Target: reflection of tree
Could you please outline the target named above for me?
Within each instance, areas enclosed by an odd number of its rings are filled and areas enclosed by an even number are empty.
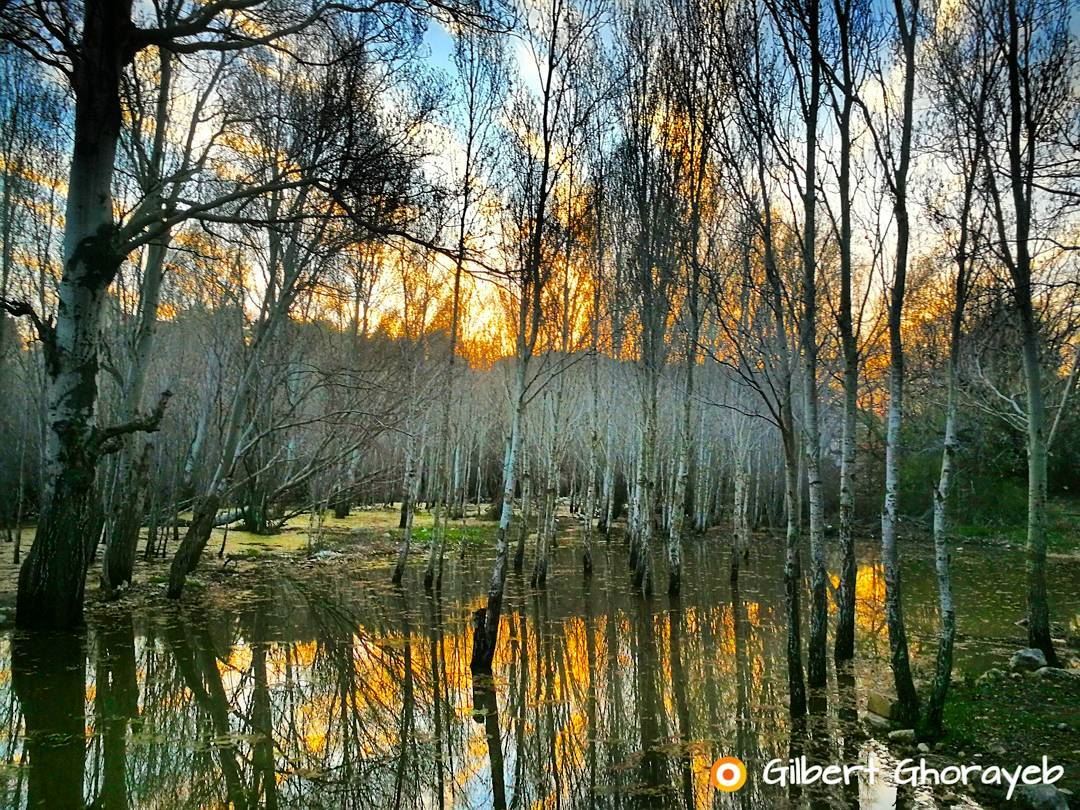
[[[85,639],[81,634],[15,634],[12,639],[12,685],[22,707],[26,733],[25,746],[29,760],[27,806],[31,808],[78,808],[84,806],[83,783],[85,748]]]
[[[845,662],[837,665],[837,671],[839,740],[837,762],[852,763],[859,759],[859,729],[855,681],[852,662]],[[843,787],[843,804],[853,810],[858,810],[860,805],[858,781]]]
[[[634,645],[636,701],[641,749],[641,778],[646,789],[641,792],[641,807],[655,807],[656,796],[650,788],[662,789],[668,784],[664,766],[664,758],[659,751],[661,735],[658,713],[660,708],[657,691],[657,643],[652,613],[646,600],[638,600],[634,636]]]
[[[692,738],[690,713],[687,695],[687,684],[682,662],[682,645],[681,641],[683,614],[680,597],[674,595],[668,615],[669,625],[669,654],[670,680],[675,698],[681,765],[681,786],[685,807],[694,807],[693,780],[693,759],[690,743]]]
[[[538,605],[538,619],[536,623],[540,648],[541,660],[538,664],[538,683],[543,685],[543,695],[539,698],[538,707],[544,709],[546,732],[546,766],[538,759],[538,765],[548,773],[553,785],[553,794],[556,798],[562,795],[558,742],[559,726],[556,720],[556,706],[562,690],[556,690],[556,678],[554,668],[554,639],[549,614],[549,591],[545,588],[536,595],[535,600]],[[543,666],[542,674],[539,670],[539,663]]]
[[[434,745],[434,760],[436,772],[436,796],[439,810],[443,810],[445,805],[446,787],[446,766],[444,762],[444,732],[443,707],[448,704],[444,697],[445,682],[443,676],[445,669],[442,659],[443,655],[441,596],[437,591],[428,600],[431,608],[428,634],[430,641],[429,652],[432,687],[432,713]]]
[[[407,600],[403,591],[401,597],[401,623],[403,642],[403,677],[402,702],[399,739],[399,747],[400,751],[395,780],[395,807],[401,807],[403,794],[406,789],[405,781],[407,769],[411,760],[415,760],[410,750],[415,743],[413,671],[411,633]]]
[[[526,795],[525,788],[525,767],[527,760],[525,753],[527,718],[527,697],[529,666],[529,657],[528,628],[522,611],[515,611],[512,617],[515,627],[511,645],[511,649],[514,654],[511,660],[511,687],[516,689],[515,754],[513,804],[516,808],[523,804],[522,798]],[[515,669],[517,674],[516,681],[516,688],[514,674]]]
[[[595,638],[596,623],[593,611],[591,567],[591,552],[587,562],[589,575],[585,580],[584,592],[587,674],[588,678],[586,704],[587,726],[586,725],[587,743],[588,795],[591,807],[595,802],[597,783],[597,739],[599,732],[597,725],[597,685],[598,669]],[[591,513],[587,512],[589,523],[586,528],[586,532],[591,531]]]
[[[120,616],[98,629],[95,635],[97,646],[95,709],[97,728],[103,739],[103,778],[97,806],[110,810],[129,807],[127,783],[127,745],[128,723],[138,717],[138,704],[139,688],[137,683],[134,632],[131,616]]]
[[[465,570],[438,596],[429,596],[419,614],[387,590],[282,587],[235,614],[226,611],[172,616],[136,636],[129,618],[115,615],[92,632],[94,735],[87,743],[87,774],[68,793],[95,797],[95,808],[130,806],[346,806],[360,809],[490,807],[496,790],[509,808],[708,806],[716,796],[702,774],[713,757],[734,752],[748,762],[815,752],[814,739],[829,746],[827,758],[855,761],[846,713],[855,709],[841,676],[838,724],[789,737],[786,707],[782,584],[749,568],[732,593],[725,577],[697,576],[708,560],[700,557],[698,566],[687,565],[684,595],[675,603],[640,603],[604,574],[602,558],[591,584],[509,600],[501,633],[509,641],[488,692],[474,695],[468,664],[469,578],[481,572]],[[35,796],[64,789],[53,772],[78,778],[82,761],[83,672],[75,672],[67,687],[48,674],[49,710],[68,699],[76,720],[70,766],[49,768],[51,784],[34,786]],[[8,762],[14,762],[40,745],[40,736],[20,737],[19,701],[11,701]],[[31,768],[11,768],[0,806],[24,806],[27,796],[16,780],[39,776],[30,756]],[[775,806],[786,797],[751,780],[735,803],[760,808]],[[797,800],[844,801],[849,796],[803,793]],[[469,706],[476,707],[484,729],[470,720]],[[27,719],[32,732],[41,725],[40,714]],[[711,739],[719,744],[709,751],[698,741]]]
[[[206,617],[200,617],[182,624],[174,621],[167,624],[165,634],[178,670],[200,709],[209,720],[213,737],[204,734],[204,741],[213,748],[222,774],[225,780],[228,800],[240,810],[248,805],[241,778],[229,718],[229,706],[208,632]]]
[[[474,682],[473,693],[474,719],[484,725],[489,767],[491,778],[493,806],[495,810],[506,810],[506,800],[504,767],[497,701],[493,684],[487,679],[478,677]]]
[[[265,614],[261,611],[256,611],[253,636],[251,643],[252,696],[250,722],[254,735],[254,749],[253,753],[254,775],[251,793],[251,804],[257,806],[261,795],[266,810],[274,810],[278,807],[276,769],[273,733],[273,721],[267,671],[267,644],[265,640]]]
[[[543,749],[551,734],[551,730],[540,722],[540,712],[544,704],[545,679],[543,672],[544,656],[542,651],[544,631],[539,612],[540,599],[534,596],[532,600],[533,614],[532,619],[533,637],[535,641],[535,677],[531,678],[534,689],[531,705],[536,711],[537,717],[533,727],[539,731],[531,736],[529,742],[535,744],[535,749],[531,753],[527,750],[520,754],[528,757],[533,771],[533,781],[539,791],[546,793],[548,780],[545,775],[545,768],[543,763],[544,755]]]
[[[738,579],[731,578],[731,594],[733,618],[733,633],[736,679],[736,753],[743,762],[754,762],[757,758],[757,743],[753,728],[753,720],[750,702],[751,677],[748,653],[748,635],[751,630],[747,615],[746,606],[740,595]],[[750,808],[753,784],[738,793],[740,807]]]
[[[24,764],[25,750],[21,745],[22,739],[20,732],[23,722],[21,710],[14,690],[9,688],[4,696],[6,704],[2,726],[4,741],[1,761],[6,764]],[[19,766],[14,784],[7,780],[0,781],[0,802],[3,806],[14,807],[21,806],[24,768]],[[10,651],[10,643],[0,645],[5,652]]]
[[[200,718],[167,644],[158,644],[155,625],[149,625],[146,636],[136,641],[136,675],[140,679],[141,695],[141,715],[133,726],[139,734],[142,745],[132,745],[128,751],[128,767],[133,776],[129,789],[131,805],[141,806],[157,796],[175,792],[180,785],[193,803],[215,801],[220,793],[216,768],[210,760],[210,751],[203,749],[195,751],[189,741],[198,739]]]
[[[285,717],[296,729],[280,742],[292,767],[290,800],[338,806],[386,808],[420,804],[419,786],[441,784],[445,766],[442,755],[443,727],[433,735],[435,755],[421,758],[419,751],[420,716],[430,714],[440,702],[435,692],[444,678],[438,662],[419,662],[407,601],[400,599],[386,600],[375,615],[365,614],[363,622],[349,605],[315,592],[304,593],[316,637],[309,658],[288,685],[292,700]],[[441,655],[441,638],[429,647],[435,660]],[[421,773],[421,760],[431,763],[429,773]]]

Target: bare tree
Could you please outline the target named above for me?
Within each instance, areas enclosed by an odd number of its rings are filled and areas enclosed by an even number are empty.
[[[652,593],[651,546],[656,527],[659,463],[657,451],[659,387],[670,349],[667,323],[678,278],[678,245],[681,223],[681,192],[688,169],[687,156],[680,151],[678,124],[667,115],[668,89],[659,80],[661,66],[671,62],[664,46],[666,20],[662,12],[635,2],[625,10],[620,21],[624,43],[622,54],[626,116],[619,160],[622,166],[622,203],[628,213],[632,231],[631,254],[626,257],[639,325],[638,349],[641,427],[630,557],[633,586],[645,595]]]
[[[956,472],[956,458],[960,445],[959,379],[965,314],[983,249],[985,210],[979,210],[978,187],[984,164],[985,141],[978,134],[985,124],[993,81],[993,72],[986,69],[992,58],[985,39],[972,30],[970,17],[940,18],[929,43],[928,83],[939,100],[937,150],[953,168],[954,182],[959,181],[959,201],[954,201],[951,188],[929,201],[929,210],[942,232],[944,246],[952,265],[952,307],[950,315],[948,353],[946,360],[946,396],[941,467],[933,497],[933,532],[941,627],[934,676],[920,733],[934,740],[942,734],[943,713],[951,677],[957,621],[950,573],[948,504]]]
[[[426,589],[441,585],[446,528],[453,488],[450,453],[451,431],[451,408],[456,388],[455,366],[458,349],[461,309],[462,276],[465,271],[464,261],[475,207],[482,199],[481,171],[491,160],[493,120],[505,93],[506,75],[499,43],[488,34],[464,30],[459,33],[454,56],[463,101],[464,149],[460,179],[461,194],[454,267],[450,330],[438,449],[436,454],[438,494],[435,512],[435,526],[424,581]],[[401,572],[395,569],[394,580],[400,582]]]
[[[804,155],[800,161],[782,147],[777,150],[782,155],[801,199],[801,303],[799,326],[804,401],[801,421],[809,498],[811,574],[811,600],[807,679],[809,687],[820,689],[827,683],[826,651],[828,626],[827,585],[819,400],[818,322],[817,189],[818,124],[823,82],[821,67],[821,10],[818,0],[790,4],[767,4],[791,72],[796,111],[804,126],[803,139]],[[774,141],[781,144],[783,136],[774,130]]]
[[[833,39],[826,39],[817,58],[821,58],[828,88],[828,101],[835,122],[839,154],[835,164],[837,205],[827,205],[837,242],[840,277],[839,301],[836,316],[843,360],[843,403],[839,505],[839,539],[841,558],[838,594],[838,615],[834,647],[835,661],[842,662],[854,658],[855,629],[856,550],[855,545],[855,478],[858,442],[857,429],[859,378],[859,333],[862,320],[854,302],[853,200],[854,144],[853,119],[859,92],[874,43],[871,10],[865,0],[833,0],[831,6]]]
[[[179,598],[187,575],[196,568],[223,500],[236,483],[237,467],[274,425],[256,429],[249,414],[259,403],[255,388],[269,355],[287,327],[294,304],[303,293],[317,283],[321,269],[349,243],[356,240],[357,215],[369,223],[397,223],[411,189],[418,156],[402,149],[397,134],[381,130],[371,112],[373,100],[365,74],[368,67],[362,54],[334,65],[315,82],[309,77],[297,78],[287,92],[256,69],[249,74],[243,88],[253,103],[264,104],[264,116],[254,118],[247,135],[256,145],[255,154],[273,156],[270,165],[256,165],[255,172],[275,176],[285,166],[299,167],[302,172],[317,172],[329,162],[338,175],[327,192],[325,177],[307,177],[289,189],[276,189],[257,199],[246,199],[242,208],[216,217],[226,224],[253,225],[260,235],[266,222],[276,225],[265,232],[265,242],[255,237],[250,242],[260,244],[265,274],[248,345],[241,347],[241,373],[231,392],[223,436],[214,460],[202,462],[211,468],[195,506],[193,520],[174,558],[170,573],[169,594]],[[326,125],[311,132],[305,128],[312,118]],[[427,107],[423,104],[417,113],[423,120]]]
[[[332,14],[349,10],[348,4],[316,1],[286,6],[254,0],[185,5],[167,26],[142,26],[129,0],[88,0],[80,5],[66,2],[20,2],[6,6],[0,37],[67,77],[74,94],[74,141],[66,203],[63,274],[60,281],[55,323],[24,300],[4,300],[9,313],[31,319],[45,350],[48,385],[48,421],[43,506],[36,541],[21,569],[16,621],[22,626],[67,627],[80,623],[89,552],[100,531],[101,516],[95,484],[96,465],[101,454],[116,450],[125,434],[157,430],[164,412],[165,397],[149,412],[128,421],[104,427],[96,425],[101,320],[109,288],[126,256],[142,245],[151,243],[178,223],[222,206],[225,202],[302,184],[291,167],[268,178],[259,188],[234,189],[214,200],[165,206],[151,194],[120,224],[114,219],[113,192],[117,147],[123,125],[122,76],[139,52],[155,47],[179,54],[239,50],[272,43],[311,29]]]
[[[916,71],[916,46],[922,21],[919,0],[894,0],[893,16],[903,68],[898,112],[887,104],[885,122],[870,122],[874,145],[892,204],[896,235],[893,262],[893,271],[888,290],[889,379],[886,424],[885,494],[882,515],[882,553],[886,585],[886,613],[895,686],[903,720],[910,723],[918,717],[919,699],[912,678],[902,606],[901,572],[897,533],[899,518],[900,465],[904,380],[903,318],[910,246],[909,177],[912,162]],[[890,98],[882,69],[878,74],[884,97]]]
[[[997,235],[996,252],[1008,271],[1020,330],[1025,388],[1028,468],[1027,599],[1029,645],[1041,649],[1051,664],[1058,663],[1051,635],[1046,578],[1046,519],[1048,432],[1038,306],[1040,291],[1036,269],[1039,252],[1059,250],[1055,232],[1079,197],[1077,190],[1077,86],[1075,81],[1078,50],[1076,38],[1070,33],[1068,4],[1055,0],[1025,3],[1005,0],[973,6],[978,25],[987,32],[1002,61],[992,105],[1001,111],[989,125],[980,128],[986,167],[983,177]]]
[[[510,391],[511,421],[503,459],[501,512],[496,537],[496,553],[485,606],[473,615],[474,633],[471,668],[474,673],[490,673],[497,642],[508,562],[508,534],[512,517],[524,417],[529,400],[537,392],[535,375],[530,378],[530,367],[544,321],[543,305],[545,290],[552,274],[553,248],[548,234],[553,218],[554,196],[567,157],[559,139],[565,138],[572,91],[572,70],[579,52],[590,46],[600,21],[601,9],[598,4],[573,5],[567,0],[548,0],[544,4],[523,10],[527,44],[537,72],[535,93],[520,88],[512,111],[518,123],[511,145],[515,163],[511,173],[518,185],[509,212],[504,218],[512,302],[515,354]]]
[[[790,273],[785,271],[792,249],[791,231],[776,219],[773,176],[776,144],[771,134],[774,119],[779,115],[782,79],[777,73],[775,43],[766,38],[765,12],[751,5],[751,13],[725,18],[723,44],[730,86],[754,89],[735,94],[737,121],[723,128],[717,141],[729,166],[742,168],[729,174],[734,192],[744,212],[742,283],[747,295],[760,300],[754,317],[746,307],[740,307],[743,316],[717,318],[733,354],[729,364],[760,398],[771,421],[779,431],[783,448],[784,504],[786,517],[784,578],[787,633],[786,655],[791,716],[805,716],[807,706],[801,643],[801,599],[802,583],[798,500],[800,443],[796,425],[794,386],[796,348],[792,344],[795,315],[792,299]],[[755,270],[755,263],[761,267],[761,281]]]

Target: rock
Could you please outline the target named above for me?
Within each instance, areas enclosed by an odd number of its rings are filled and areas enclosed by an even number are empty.
[[[320,550],[312,555],[312,559],[323,561],[335,559],[342,556],[340,553],[332,550]]]
[[[894,697],[870,691],[867,697],[867,711],[882,718],[890,720],[897,716],[897,702]]]
[[[1009,665],[1010,669],[1016,672],[1023,671],[1033,671],[1047,666],[1047,662],[1045,656],[1042,651],[1036,648],[1024,648],[1014,653],[1010,659]]]
[[[924,742],[918,743],[917,750],[921,753],[925,754],[930,753],[931,749],[929,745]]]
[[[1045,678],[1056,680],[1068,680],[1072,678],[1077,677],[1077,673],[1071,670],[1046,666],[1037,669],[1032,673],[1032,677]]]
[[[1013,802],[1016,806],[1030,810],[1068,810],[1069,805],[1065,797],[1059,789],[1052,785],[1019,785],[1013,793]]]
[[[992,683],[1004,677],[1006,673],[1002,670],[997,668],[991,668],[980,675],[976,680],[976,685],[980,686]]]
[[[891,729],[891,721],[884,717],[878,715],[872,712],[865,712],[862,717],[863,721],[872,729],[880,731],[887,731]]]
[[[892,742],[906,744],[913,744],[916,738],[915,729],[900,729],[889,732],[888,739]]]
[[[1007,749],[1002,744],[997,744],[990,747],[989,752],[996,756],[1003,756],[1007,753]]]

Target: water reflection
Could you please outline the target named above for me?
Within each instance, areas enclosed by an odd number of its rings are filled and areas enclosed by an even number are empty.
[[[28,805],[38,807],[75,807],[81,804],[83,793],[85,738],[85,710],[84,695],[92,690],[86,689],[83,665],[85,651],[82,637],[68,634],[18,635],[12,641],[11,687],[19,701],[27,734],[18,758],[21,764],[28,756],[32,767],[18,769],[14,788],[16,797],[25,789]]]
[[[559,551],[547,591],[536,592],[512,580],[492,681],[472,681],[468,666],[471,612],[481,603],[484,561],[467,561],[449,574],[441,599],[429,597],[412,582],[401,592],[384,586],[385,571],[373,570],[360,582],[343,580],[327,568],[316,578],[283,576],[238,608],[138,617],[114,609],[81,636],[13,636],[0,642],[0,749],[4,756],[0,803],[9,807],[150,807],[563,808],[860,807],[859,785],[818,790],[764,785],[758,774],[766,760],[806,755],[813,760],[856,762],[865,746],[857,733],[858,688],[883,675],[880,568],[869,560],[859,569],[859,670],[836,672],[825,710],[793,730],[787,721],[782,582],[777,561],[765,556],[745,568],[737,586],[713,574],[707,547],[689,551],[682,598],[644,601],[629,593],[619,552],[597,555],[594,578],[581,582],[573,549]],[[727,797],[710,787],[708,769],[715,757],[734,753],[749,764],[750,776],[742,791]],[[934,623],[932,589],[913,574],[912,637],[928,640]],[[986,637],[992,643],[1010,632],[1010,596]],[[861,807],[893,806],[894,792],[863,790]],[[971,644],[960,652],[961,667],[985,654]],[[957,592],[960,600],[980,579],[968,571]]]

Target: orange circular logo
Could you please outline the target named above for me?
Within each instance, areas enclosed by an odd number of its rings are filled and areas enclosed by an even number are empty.
[[[743,762],[738,757],[728,756],[717,759],[710,768],[710,782],[713,787],[721,791],[730,793],[738,790],[745,784],[747,777],[747,771]]]

